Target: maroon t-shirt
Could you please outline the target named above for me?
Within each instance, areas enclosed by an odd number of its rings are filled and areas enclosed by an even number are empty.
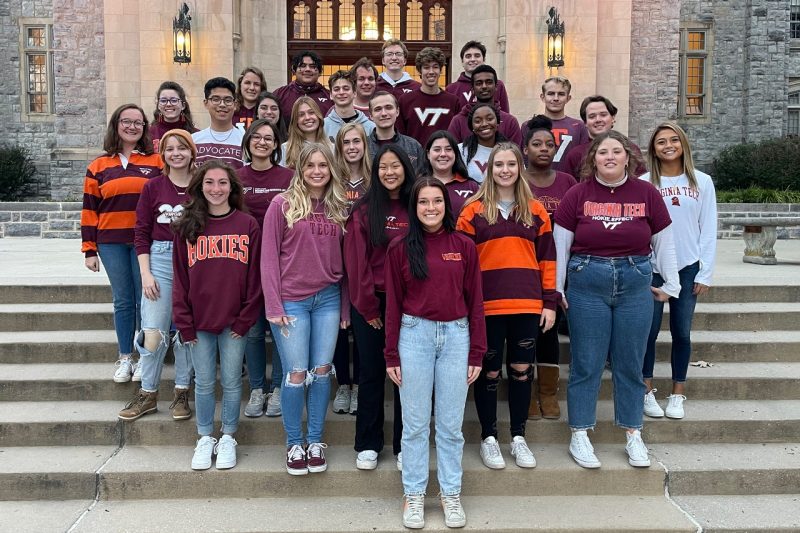
[[[572,175],[579,181],[583,179],[580,175],[582,168],[591,145],[591,141],[575,147],[568,153],[566,160],[562,166],[562,170]],[[634,172],[634,177],[638,177],[646,173],[647,169],[643,162],[637,166]],[[632,148],[641,158],[641,150],[636,144],[631,143]]]
[[[446,92],[456,95],[459,99],[459,103],[462,108],[467,105],[476,101],[472,87],[472,80],[462,71],[457,80],[446,86]],[[495,96],[495,103],[498,108],[505,112],[509,112],[509,101],[506,89],[502,80],[497,80]]]
[[[478,191],[480,184],[471,178],[465,178],[459,175],[455,175],[453,179],[445,185],[450,200],[452,213],[456,221],[467,199],[472,196]]]
[[[590,141],[588,131],[584,123],[579,119],[566,116],[564,118],[552,121],[552,131],[558,149],[554,158],[552,166],[553,169],[569,172],[566,167],[566,159],[570,151],[579,145],[584,144]],[[528,120],[521,126],[521,132],[523,143],[528,130]]]
[[[256,106],[250,109],[249,109],[244,106],[240,106],[234,113],[232,117],[232,124],[236,126],[241,124],[242,129],[246,131],[255,119],[257,110]]]
[[[428,268],[428,277],[423,280],[416,279],[411,273],[404,239],[395,239],[388,248],[386,263],[386,340],[384,353],[387,365],[391,367],[401,365],[398,345],[402,314],[423,318],[433,321],[449,322],[466,317],[468,321],[470,346],[468,354],[464,354],[470,366],[480,366],[486,350],[486,332],[483,305],[481,270],[475,245],[470,238],[457,232],[440,231],[434,234],[425,233],[425,257]]]
[[[556,171],[555,181],[549,186],[542,188],[534,185],[531,179],[527,180],[536,198],[545,208],[550,216],[552,221],[554,213],[558,207],[560,202],[570,188],[578,183],[573,176],[564,172]]]
[[[139,198],[136,209],[136,222],[134,230],[134,244],[137,255],[150,254],[150,247],[154,241],[173,241],[173,235],[170,227],[170,223],[180,217],[183,211],[182,204],[189,200],[184,187],[175,186],[166,175],[159,175],[146,181]]]
[[[574,238],[571,253],[607,257],[646,256],[651,253],[651,237],[671,224],[670,216],[658,190],[647,181],[629,178],[624,184],[615,188],[604,187],[594,179],[582,182],[570,189],[562,199],[555,213],[555,223],[574,233]]]
[[[253,169],[249,164],[236,171],[243,187],[244,200],[250,214],[254,217],[262,228],[267,208],[276,195],[287,190],[294,173],[293,171],[279,165],[274,165],[267,170],[259,171]]]
[[[438,130],[447,130],[451,121],[460,111],[460,107],[457,97],[442,90],[436,95],[425,94],[420,88],[402,96],[399,102],[400,117],[396,125],[401,132],[417,140],[421,145],[425,146],[431,134]]]

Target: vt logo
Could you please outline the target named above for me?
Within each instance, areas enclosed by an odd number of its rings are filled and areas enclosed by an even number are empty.
[[[603,226],[607,229],[613,230],[614,229],[622,223],[620,221],[614,222],[603,221]]]
[[[441,116],[449,114],[450,110],[446,108],[425,108],[427,109],[413,108],[421,124],[425,126],[435,127]]]

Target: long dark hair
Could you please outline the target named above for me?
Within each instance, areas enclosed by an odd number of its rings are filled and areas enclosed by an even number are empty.
[[[428,141],[425,146],[425,156],[423,159],[420,175],[428,175],[433,176],[434,173],[428,157],[428,154],[434,142],[439,139],[445,138],[453,150],[455,159],[452,171],[454,175],[459,175],[463,178],[468,178],[469,174],[458,146],[458,142],[452,134],[445,130],[437,130],[430,136]]]
[[[231,208],[246,212],[243,200],[243,188],[233,168],[226,163],[219,160],[210,160],[197,169],[193,175],[186,192],[190,195],[191,199],[185,204],[182,216],[172,223],[172,228],[175,233],[192,244],[196,243],[198,238],[204,231],[209,215],[208,202],[202,191],[204,178],[208,171],[215,169],[221,169],[225,171],[230,181],[231,191],[227,201]]]
[[[135,150],[146,155],[154,154],[154,148],[149,133],[149,123],[144,111],[141,107],[136,104],[130,103],[119,106],[112,114],[109,120],[104,140],[103,146],[104,152],[111,157],[123,150],[123,143],[118,132],[118,127],[121,115],[125,110],[132,109],[138,110],[141,114],[144,123],[141,138],[136,142]]]
[[[427,176],[417,179],[412,188],[408,206],[409,230],[404,240],[411,273],[414,278],[423,280],[428,278],[428,267],[426,256],[425,236],[426,232],[417,215],[417,203],[421,190],[426,187],[436,188],[443,194],[445,210],[442,225],[443,230],[449,233],[455,232],[456,225],[453,217],[449,195],[444,185],[436,177]]]
[[[384,154],[390,152],[396,155],[400,161],[404,171],[404,180],[400,187],[400,202],[404,205],[408,204],[412,189],[416,176],[413,165],[403,149],[393,143],[381,146],[373,160],[371,179],[371,184],[364,197],[356,205],[356,209],[366,209],[370,234],[370,243],[375,247],[380,247],[387,244],[388,238],[385,233],[386,217],[390,200],[389,192],[379,179],[379,169],[380,161]]]
[[[159,87],[156,94],[156,107],[153,114],[154,122],[158,122],[161,117],[161,113],[158,107],[158,100],[162,91],[167,90],[174,90],[178,95],[184,107],[181,113],[181,117],[184,123],[184,128],[191,133],[195,132],[197,129],[194,123],[185,91],[180,84],[173,81],[164,81]]]
[[[476,154],[479,144],[477,136],[474,132],[473,125],[473,119],[475,114],[478,110],[486,107],[490,109],[494,112],[497,122],[497,128],[495,136],[495,144],[509,140],[499,131],[500,119],[500,113],[494,105],[487,103],[479,103],[472,107],[467,118],[468,129],[472,132],[463,142],[463,146],[467,148],[467,156],[465,159],[465,164],[469,164]]]

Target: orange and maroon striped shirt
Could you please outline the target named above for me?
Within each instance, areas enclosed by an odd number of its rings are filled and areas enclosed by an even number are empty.
[[[559,297],[555,289],[556,254],[549,215],[541,203],[532,199],[528,205],[533,217],[533,224],[529,226],[517,222],[513,212],[506,221],[498,212],[497,222],[491,226],[483,216],[483,200],[470,203],[463,208],[458,220],[457,229],[475,241],[481,268],[485,316],[529,313],[541,314],[543,308],[555,310]]]
[[[160,174],[163,164],[159,153],[147,155],[134,151],[128,161],[127,168],[123,167],[119,154],[101,156],[90,163],[84,182],[83,201],[81,220],[82,251],[87,258],[97,255],[97,243],[133,243],[136,217],[136,208],[142,188],[147,180]]]

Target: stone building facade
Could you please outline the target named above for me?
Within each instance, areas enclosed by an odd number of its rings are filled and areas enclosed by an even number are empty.
[[[460,70],[458,51],[466,40],[479,39],[488,47],[487,62],[494,65],[508,90],[512,112],[522,121],[543,110],[539,97],[541,80],[555,73],[570,78],[574,94],[566,113],[576,117],[581,99],[596,92],[606,95],[620,108],[616,126],[644,148],[654,126],[666,118],[676,119],[688,129],[699,166],[707,170],[716,154],[726,146],[794,133],[800,126],[800,39],[792,39],[793,28],[800,38],[800,6],[791,7],[795,0],[686,0],[656,3],[646,0],[470,0],[442,1],[451,25],[452,80]],[[253,64],[263,69],[272,90],[288,81],[287,33],[290,2],[259,0],[192,0],[191,7],[193,35],[193,60],[189,66],[172,63],[172,22],[181,0],[6,0],[0,4],[0,123],[5,125],[4,143],[25,145],[33,153],[39,173],[38,198],[62,201],[80,200],[84,168],[100,151],[107,118],[118,105],[133,101],[152,113],[156,87],[167,78],[183,84],[199,126],[208,122],[202,103],[202,85],[207,78],[220,75],[234,78],[243,67]],[[556,7],[565,23],[565,66],[555,69],[546,67],[546,19],[549,6]],[[50,94],[42,112],[31,112],[28,82],[29,53],[45,57]],[[44,27],[45,41],[28,40],[27,30]],[[407,5],[411,0],[377,0],[380,6],[392,3]],[[687,74],[702,82],[702,87],[687,86]]]

